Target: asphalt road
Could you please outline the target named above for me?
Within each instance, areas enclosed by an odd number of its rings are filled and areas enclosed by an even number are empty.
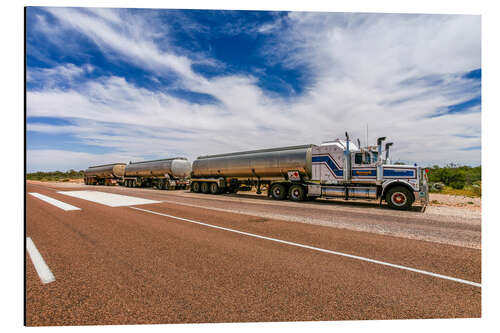
[[[470,246],[452,245],[481,232],[475,225],[465,221],[459,226],[446,219],[428,222],[433,228],[426,228],[427,218],[418,217],[417,212],[402,214],[372,206],[352,204],[277,203],[273,201],[243,196],[218,196],[214,199],[198,194],[141,189],[77,186],[63,188],[50,184],[28,182],[26,202],[26,236],[32,240],[55,278],[55,282],[42,283],[31,257],[26,255],[26,324],[30,326],[49,325],[74,325],[241,322],[429,318],[481,317],[481,250]],[[88,190],[119,194],[160,201],[159,203],[114,207],[66,195],[57,191]],[[360,231],[359,224],[364,221],[368,225],[384,225],[393,221],[409,230],[415,229],[414,235],[406,231],[399,236],[373,228]],[[423,231],[445,233],[447,229],[457,236],[449,241],[430,241],[418,237]],[[66,211],[29,194],[33,191],[81,209]],[[319,220],[329,216],[342,225],[320,225],[286,217],[300,217],[308,214]],[[251,214],[243,214],[246,206]]]

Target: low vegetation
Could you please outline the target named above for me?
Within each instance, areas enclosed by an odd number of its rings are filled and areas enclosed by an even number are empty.
[[[472,197],[481,197],[481,166],[476,167],[460,166],[452,163],[443,167],[435,166],[429,168],[429,173],[428,174],[430,186],[430,192]]]
[[[84,170],[76,171],[72,169],[65,172],[58,171],[50,172],[42,172],[28,173],[25,178],[29,180],[48,181],[60,181],[64,182],[69,181],[72,179],[83,179],[84,175]]]

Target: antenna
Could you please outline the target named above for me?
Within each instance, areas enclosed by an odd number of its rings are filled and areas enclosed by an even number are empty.
[[[366,125],[366,139],[365,137],[366,141],[366,146],[368,147],[369,146],[368,139],[368,122]]]

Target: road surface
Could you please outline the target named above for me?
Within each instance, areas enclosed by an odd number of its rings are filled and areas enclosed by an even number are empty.
[[[309,203],[277,202],[266,198],[243,194],[214,196],[178,191],[28,182],[26,190],[26,244],[32,244],[26,254],[26,324],[30,326],[179,323],[290,321],[481,317],[481,227],[479,218],[424,214],[416,211],[397,212],[379,207],[375,204],[316,202]]]

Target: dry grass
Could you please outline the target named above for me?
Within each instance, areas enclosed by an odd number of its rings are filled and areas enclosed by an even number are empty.
[[[454,189],[451,187],[446,186],[443,190],[438,193],[459,196],[475,198],[477,197],[481,197],[481,193],[477,193],[479,192],[470,186],[467,186],[462,189]]]

